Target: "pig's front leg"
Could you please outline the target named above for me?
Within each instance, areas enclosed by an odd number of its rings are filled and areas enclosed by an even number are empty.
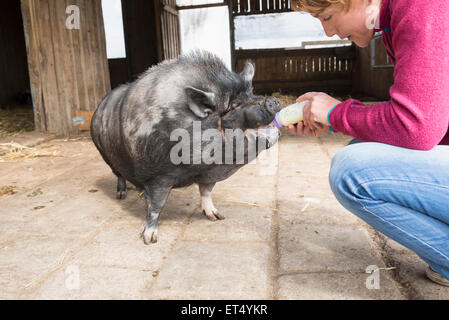
[[[151,185],[145,185],[144,189],[144,193],[147,205],[147,213],[143,231],[142,234],[145,244],[155,243],[157,242],[158,226],[158,222],[160,214],[165,204],[171,189],[171,186],[163,185],[157,185],[153,184]]]
[[[214,221],[218,220],[217,219],[221,220],[225,219],[225,217],[219,214],[217,209],[214,207],[211,196],[211,192],[214,186],[215,186],[215,182],[210,184],[199,184],[199,189],[201,197],[201,202],[202,212],[207,216],[209,220]]]

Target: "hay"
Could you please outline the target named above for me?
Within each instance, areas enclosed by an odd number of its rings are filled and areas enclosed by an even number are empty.
[[[19,160],[23,160],[31,158],[42,157],[60,157],[59,151],[48,151],[42,150],[43,146],[39,148],[28,147],[15,143],[2,143],[0,146],[0,162],[14,162]]]
[[[16,193],[18,193],[14,191],[15,186],[2,186],[4,187],[0,187],[0,196],[7,195],[12,195]]]
[[[34,122],[34,116],[33,109],[29,106],[11,106],[6,110],[0,109],[0,139],[9,137],[13,137],[25,132],[32,131],[35,129]]]
[[[277,92],[276,92],[272,94],[272,96],[280,100],[282,107],[286,107],[287,106],[295,103],[298,96],[288,95],[282,95],[281,93]]]

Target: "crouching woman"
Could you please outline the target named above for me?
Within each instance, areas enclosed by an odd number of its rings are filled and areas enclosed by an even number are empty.
[[[382,39],[394,67],[394,83],[390,89],[391,100],[368,106],[356,100],[339,101],[323,93],[308,93],[298,98],[298,101],[311,100],[310,104],[304,109],[304,121],[288,129],[299,135],[318,136],[329,130],[354,137],[353,143],[339,151],[333,160],[329,178],[332,189],[337,199],[343,206],[382,233],[415,252],[430,266],[425,273],[430,279],[442,285],[449,286],[449,60],[449,0],[292,0],[293,9],[308,12],[321,21],[327,36],[337,35],[341,38],[347,38],[360,47],[368,46],[376,31],[382,31]]]

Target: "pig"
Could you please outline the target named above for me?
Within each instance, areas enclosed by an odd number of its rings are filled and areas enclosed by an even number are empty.
[[[280,101],[274,97],[254,96],[252,82],[256,67],[251,61],[247,61],[242,72],[238,74],[229,70],[220,58],[211,53],[200,50],[195,50],[176,59],[165,61],[147,70],[134,82],[122,85],[113,90],[101,101],[92,118],[91,125],[91,137],[100,154],[117,178],[117,199],[124,199],[126,195],[126,180],[143,192],[147,207],[142,236],[145,244],[157,242],[159,216],[172,189],[198,184],[201,200],[202,212],[212,221],[225,219],[215,207],[211,198],[211,192],[217,182],[225,180],[255,158],[260,152],[269,148],[277,143],[280,133],[278,129],[270,125],[281,106]],[[181,130],[189,137],[195,136],[195,130],[201,133],[216,132],[213,152],[218,160],[205,163],[196,150],[209,147],[208,141],[200,140],[196,145],[188,141],[179,141],[179,137],[172,134]],[[226,144],[233,146],[238,144],[237,137],[242,138],[243,159],[238,160],[238,149],[226,150]],[[179,151],[184,152],[184,161],[178,161]],[[257,152],[248,152],[255,148]],[[240,136],[234,132],[241,132]]]

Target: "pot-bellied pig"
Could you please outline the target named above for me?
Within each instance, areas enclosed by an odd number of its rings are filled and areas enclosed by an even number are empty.
[[[244,165],[256,158],[259,153],[275,144],[281,134],[275,127],[267,127],[280,109],[280,102],[273,97],[254,96],[252,85],[255,67],[248,61],[240,74],[229,71],[221,60],[211,53],[197,50],[176,59],[167,61],[149,69],[134,82],[116,88],[103,99],[93,116],[91,124],[92,139],[104,160],[118,178],[117,199],[126,198],[126,180],[143,190],[147,205],[147,214],[142,235],[146,244],[157,241],[157,231],[159,217],[171,189],[188,186],[195,183],[199,185],[203,213],[211,220],[223,219],[213,204],[210,195],[215,183],[229,177]]]

